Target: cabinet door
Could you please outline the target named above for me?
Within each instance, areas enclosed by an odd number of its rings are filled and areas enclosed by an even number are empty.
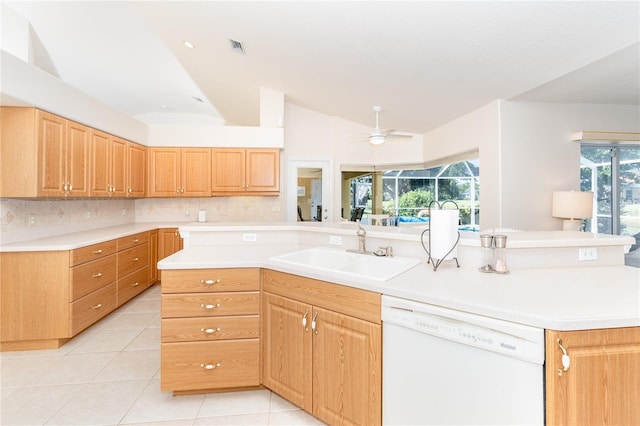
[[[150,197],[172,197],[179,196],[181,187],[179,182],[180,158],[180,148],[151,148],[147,151],[149,156],[148,167],[149,181],[147,195]]]
[[[39,148],[39,182],[38,195],[45,196],[61,196],[65,195],[66,154],[66,120],[60,117],[38,110],[36,110],[36,118],[38,131],[37,136]]]
[[[546,424],[551,425],[623,425],[640,424],[640,327],[577,331],[570,332],[546,331]],[[563,352],[559,345],[558,338],[570,359],[569,369],[563,371],[562,358]]]
[[[127,166],[126,162],[127,158],[127,141],[112,136],[111,149],[111,162],[110,166],[111,170],[111,196],[123,197],[126,196],[127,176]]]
[[[128,182],[127,189],[127,197],[145,197],[146,179],[146,148],[140,145],[134,143],[128,142],[127,147],[128,151],[127,160],[127,178]]]
[[[313,315],[316,320],[313,341],[313,415],[330,424],[381,425],[381,329],[379,325],[320,308],[314,307]]]
[[[188,196],[211,196],[211,149],[207,148],[187,148],[182,150],[181,155],[181,195]]]
[[[66,156],[66,177],[65,181],[68,186],[68,190],[67,195],[78,197],[88,197],[90,186],[90,175],[89,171],[90,161],[90,137],[91,131],[89,127],[71,121],[67,121],[66,137],[67,141]]]
[[[222,149],[213,149],[211,154],[212,156],[212,192],[224,193],[225,192],[243,192],[245,189],[245,149],[224,148]]]
[[[158,271],[157,267],[158,257],[158,230],[154,230],[149,232],[149,283],[152,284],[156,283],[158,280]]]
[[[178,230],[175,228],[168,228],[164,229],[160,229],[158,232],[158,260],[161,260],[170,255],[182,249],[183,247],[183,241],[179,234]]]
[[[263,384],[288,400],[309,412],[312,410],[312,341],[311,324],[312,307],[306,304],[265,292],[263,296]],[[302,321],[306,318],[306,326]]]
[[[91,182],[90,195],[97,197],[105,197],[110,195],[111,175],[111,138],[109,134],[95,130],[92,130],[90,135],[91,141]]]
[[[245,179],[247,191],[256,192],[279,192],[279,157],[280,153],[278,149],[246,149],[246,175]]]

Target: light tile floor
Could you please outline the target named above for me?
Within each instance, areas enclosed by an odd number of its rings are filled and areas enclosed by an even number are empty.
[[[320,425],[324,424],[268,390],[205,394],[174,397],[171,392],[160,392],[160,285],[155,285],[84,332],[59,349],[37,351],[5,352],[0,354],[0,425],[115,425],[119,424],[160,425]]]

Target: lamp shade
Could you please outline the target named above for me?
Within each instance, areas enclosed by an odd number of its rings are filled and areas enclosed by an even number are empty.
[[[565,191],[558,191],[553,192],[552,209],[552,216],[559,218],[572,219],[582,219],[592,217],[593,203],[593,192]]]

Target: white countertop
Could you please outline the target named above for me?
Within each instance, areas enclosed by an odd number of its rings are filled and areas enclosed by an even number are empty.
[[[640,269],[623,266],[609,266],[582,268],[559,268],[512,270],[509,275],[486,274],[478,272],[475,266],[463,265],[458,270],[453,262],[444,262],[436,272],[425,262],[386,282],[375,282],[269,261],[271,256],[306,248],[292,245],[260,245],[262,246],[194,247],[185,249],[159,262],[159,269],[196,269],[226,267],[262,267],[337,283],[477,314],[547,329],[570,330],[640,326]]]
[[[52,236],[7,244],[0,245],[0,252],[41,251],[47,251],[70,250],[79,248],[98,243],[115,239],[141,232],[162,228],[176,228],[184,223],[156,222],[140,222],[81,231]]]

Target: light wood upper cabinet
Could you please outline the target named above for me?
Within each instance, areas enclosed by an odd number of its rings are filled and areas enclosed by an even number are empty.
[[[263,385],[329,424],[371,425],[381,424],[381,349],[380,294],[279,272],[264,270],[263,278]]]
[[[146,148],[140,145],[131,142],[127,142],[127,196],[132,197],[144,197],[146,193],[146,164]]]
[[[38,146],[39,169],[38,178],[39,183],[38,190],[38,195],[51,196],[63,196],[66,192],[66,130],[67,132],[66,120],[48,113],[42,111],[36,110],[35,118],[37,127],[36,138],[36,142]]]
[[[90,140],[91,129],[89,127],[67,120],[66,125],[67,127],[66,136],[67,134],[66,153],[65,181],[67,182],[67,195],[85,197],[89,196],[90,192],[90,149],[91,145]]]
[[[0,187],[0,197],[41,197],[88,196],[89,180],[90,131],[87,127],[34,108],[1,107],[1,122],[0,157],[2,173]]]
[[[253,149],[231,148],[212,149],[212,195],[277,195],[280,189],[279,182],[279,161],[280,151],[276,149]]]
[[[127,176],[127,141],[116,137],[112,136],[111,140],[112,146],[112,169],[113,175],[111,196],[122,197],[126,196]]]
[[[147,196],[152,197],[211,196],[211,180],[210,176],[211,170],[211,149],[207,148],[149,148],[148,168],[149,174]]]
[[[546,424],[551,425],[635,425],[640,424],[640,327],[562,332],[546,330]],[[563,347],[571,361],[565,372],[562,362]]]

